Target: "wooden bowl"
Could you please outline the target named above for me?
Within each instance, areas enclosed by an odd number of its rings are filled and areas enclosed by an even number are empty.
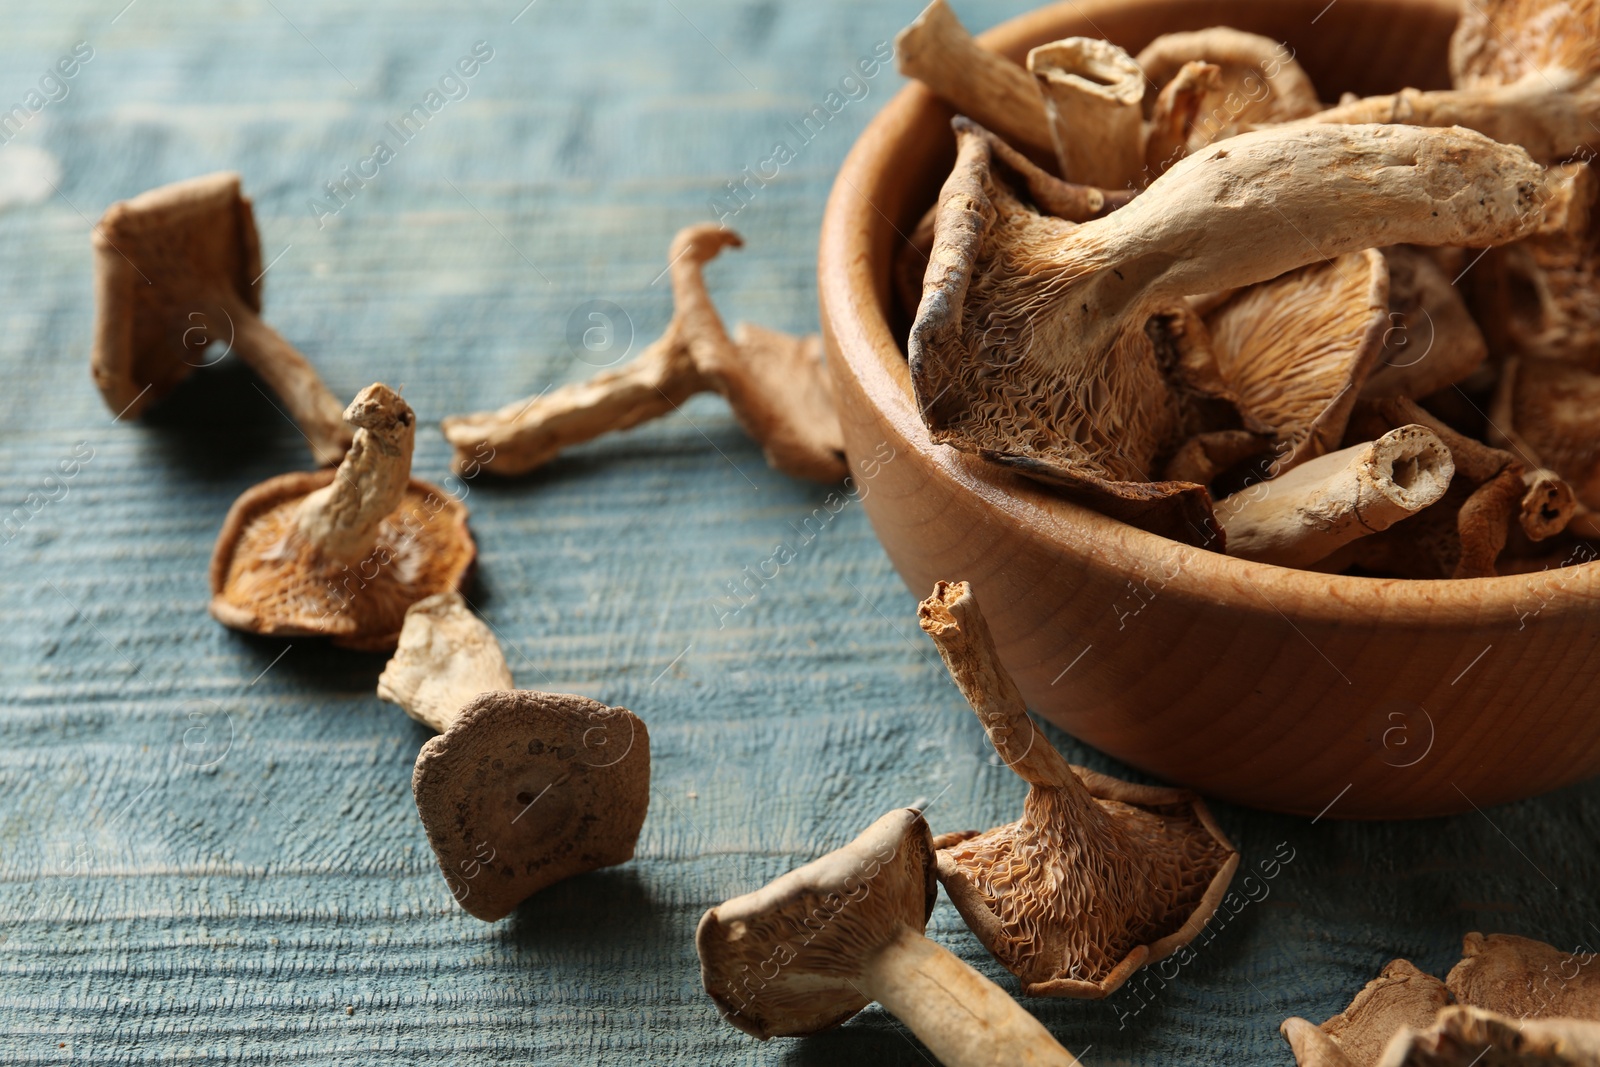
[[[819,263],[822,322],[842,410],[848,454],[876,532],[911,591],[925,597],[939,578],[972,581],[1006,663],[1033,709],[1078,738],[1146,772],[1240,804],[1331,818],[1402,818],[1452,813],[1534,795],[1600,773],[1600,563],[1528,575],[1457,581],[1400,581],[1324,575],[1252,563],[1177,544],[1065,501],[1027,480],[931,441],[914,406],[900,323],[891,327],[891,256],[936,196],[954,158],[949,109],[917,84],[897,95],[855,144],[833,188],[824,219]],[[986,44],[1017,60],[1036,44],[1072,35],[1105,37],[1135,53],[1159,33],[1223,24],[1288,41],[1325,98],[1447,85],[1446,52],[1457,8],[1444,0],[1071,0],[1019,17],[982,36]]]

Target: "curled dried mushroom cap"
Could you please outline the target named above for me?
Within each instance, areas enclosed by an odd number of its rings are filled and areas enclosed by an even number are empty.
[[[938,876],[964,919],[994,956],[1020,979],[1026,995],[1098,998],[1117,990],[1138,967],[1162,959],[1191,942],[1218,907],[1238,864],[1238,855],[1197,796],[1181,790],[1133,785],[1070,766],[1027,716],[1021,695],[998,659],[988,627],[967,584],[940,582],[919,610],[919,625],[932,637],[953,679],[978,715],[999,756],[1031,786],[1019,820],[983,833],[943,835],[938,854]]]
[[[1143,159],[1143,117],[1141,106],[1146,80],[1137,63],[1123,49],[1097,38],[1073,37],[1032,48],[1027,58],[1027,69],[1035,76],[1043,100],[1062,177],[1070,181],[1104,188],[1118,188],[1139,182]]]
[[[1444,1008],[1427,1029],[1405,1029],[1389,1043],[1378,1067],[1494,1067],[1501,1064],[1522,1067],[1600,1067],[1600,1023],[1563,1018],[1530,1020],[1507,1017],[1476,1008],[1456,1005]]]
[[[1593,953],[1566,952],[1545,943],[1509,934],[1471,932],[1463,937],[1463,959],[1449,972],[1445,983],[1458,1002],[1516,1018],[1561,1016],[1600,1022],[1600,964]]]
[[[1450,996],[1443,982],[1399,958],[1386,965],[1379,977],[1366,984],[1345,1010],[1318,1026],[1298,1017],[1287,1019],[1279,1028],[1292,1046],[1299,1067],[1375,1067],[1391,1038],[1407,1027],[1422,1029],[1432,1024],[1439,1011],[1449,1003]]]
[[[629,709],[610,706],[579,696],[512,689],[511,673],[489,628],[472,614],[458,593],[450,592],[420,600],[407,613],[396,652],[378,682],[378,696],[402,706],[409,716],[441,732],[422,746],[411,783],[417,808],[440,868],[458,903],[477,918],[495,922],[540,890],[568,877],[631,860],[648,806],[650,760],[648,730]]]
[[[1360,389],[1363,398],[1405,397],[1415,400],[1462,381],[1483,365],[1489,351],[1482,333],[1450,276],[1427,253],[1409,246],[1393,246],[1383,251],[1389,274],[1389,309],[1380,357]]]
[[[848,845],[784,875],[763,888],[708,909],[698,925],[696,941],[704,987],[730,1024],[760,1039],[811,1034],[839,1025],[875,1000],[903,1021],[947,1067],[1000,1067],[1019,1064],[1073,1066],[1079,1062],[1007,994],[922,933],[936,900],[932,842],[926,822],[917,809],[900,809],[884,815]]]
[[[1538,204],[1547,191],[1547,175],[1524,152],[1467,131],[1363,126],[1294,128],[1244,134],[1187,157],[1119,211],[1079,226],[1041,215],[1020,197],[982,139],[958,131],[958,161],[940,196],[935,243],[909,345],[913,386],[922,416],[935,439],[1089,498],[1109,513],[1174,537],[1203,523],[1210,509],[1203,487],[1186,482],[1153,483],[1151,476],[1193,433],[1228,427],[1196,426],[1186,416],[1186,398],[1168,370],[1185,362],[1187,297],[1261,282],[1312,262],[1383,244],[1492,245],[1525,236],[1539,225]],[[1164,318],[1180,327],[1155,330],[1169,342],[1158,348],[1147,329]]]
[[[242,194],[238,174],[222,172],[166,185],[110,206],[95,229],[96,319],[90,369],[108,408],[120,414],[138,415],[204,362],[203,351],[207,342],[224,342],[266,382],[298,424],[319,463],[337,463],[351,443],[351,434],[341,417],[341,406],[302,355],[260,318],[262,266],[251,201]]]
[[[743,429],[762,446],[770,465],[790,475],[826,482],[837,481],[846,475],[842,434],[818,337],[798,338],[752,325],[739,328],[737,340],[730,340],[706,289],[701,267],[725,248],[742,246],[739,235],[708,223],[680,230],[669,251],[675,313],[665,333],[627,366],[492,411],[444,419],[442,430],[455,449],[457,469],[483,469],[497,474],[518,475],[543,465],[567,447],[674,412],[695,393],[717,392],[726,398]]]
[[[371,650],[393,649],[409,605],[432,594],[458,589],[473,561],[476,549],[466,524],[467,508],[437,487],[409,477],[416,418],[407,403],[385,385],[375,384],[362,391],[344,413],[356,428],[351,447],[338,469],[278,476],[245,491],[229,510],[210,563],[211,614],[230,628],[277,636],[327,636],[340,646]]]

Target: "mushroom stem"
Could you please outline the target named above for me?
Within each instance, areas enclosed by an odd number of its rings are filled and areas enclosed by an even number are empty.
[[[1318,113],[1302,121],[1315,124],[1391,123],[1430,127],[1460,126],[1476,130],[1504,143],[1521,145],[1539,162],[1556,162],[1600,151],[1600,133],[1595,124],[1600,117],[1600,78],[1575,87],[1564,83],[1562,76],[1536,71],[1508,85],[1457,90],[1421,91],[1409,88],[1395,94],[1359,99]]]
[[[282,402],[287,415],[300,427],[320,465],[330,465],[341,460],[352,445],[352,431],[345,421],[343,406],[322,381],[312,366],[298,350],[240,300],[233,298],[224,307],[234,326],[232,348]]]
[[[471,612],[458,591],[428,597],[409,607],[395,653],[378,679],[377,693],[380,698],[400,705],[408,716],[440,733],[446,732],[466,706],[479,694],[513,689],[514,679],[499,645],[489,627]]]
[[[1120,188],[1137,183],[1142,167],[1144,74],[1129,53],[1107,41],[1075,36],[1037,47],[1028,54],[1027,67],[1036,79],[1050,125],[1050,131],[1063,179],[1104,188]]]
[[[1080,1061],[1060,1045],[1043,1025],[1008,994],[949,951],[907,926],[863,965],[863,991],[906,1024],[945,1067],[1077,1067]]]
[[[1225,531],[1228,554],[1256,561],[1303,568],[1322,560],[1347,543],[1384,529],[1437,501],[1447,490],[1455,468],[1448,448],[1433,431],[1413,423],[1388,432],[1378,439],[1310,460],[1283,475],[1230,496],[1216,506],[1216,516]]]
[[[961,24],[945,0],[934,0],[894,40],[898,67],[903,76],[916,79],[963,114],[994,131],[1012,143],[1046,153],[1054,152],[1053,132],[1033,78],[1017,64],[978,43]]]
[[[938,581],[931,596],[919,604],[918,624],[932,638],[954,682],[982,721],[988,738],[1004,762],[1029,784],[1068,789],[1081,793],[1084,804],[1093,809],[1092,799],[1068,762],[1044,738],[1027,713],[1025,702],[1009,673],[1000,668],[991,632],[967,584]]]
[[[348,565],[361,561],[374,548],[382,522],[400,506],[409,485],[416,416],[404,400],[385,385],[378,383],[363,389],[344,411],[344,419],[356,427],[352,443],[331,484],[308,495],[299,507],[296,524],[299,535],[318,549],[323,558]]]

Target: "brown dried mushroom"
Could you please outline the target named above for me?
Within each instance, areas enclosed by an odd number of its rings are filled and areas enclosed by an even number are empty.
[[[1216,505],[1216,518],[1225,533],[1228,554],[1256,561],[1303,568],[1326,558],[1353,541],[1390,528],[1437,502],[1445,493],[1454,474],[1454,461],[1440,437],[1422,425],[1405,425],[1377,439],[1311,460],[1282,475],[1229,496]]]
[[[251,201],[242,194],[237,173],[223,172],[169,184],[110,206],[94,231],[96,314],[91,370],[106,405],[114,412],[136,416],[171,390],[194,369],[207,342],[225,340],[280,399],[305,436],[319,465],[339,462],[351,444],[351,433],[341,415],[343,405],[329,392],[305,357],[260,318],[263,269]]]
[[[1570,485],[1580,505],[1571,526],[1581,536],[1600,536],[1600,375],[1565,361],[1526,358],[1505,360],[1490,419],[1491,440],[1505,444],[1531,467],[1551,469]]]
[[[706,289],[701,267],[726,247],[741,247],[739,235],[709,223],[680,230],[671,245],[670,264],[675,308],[665,334],[626,366],[493,411],[444,419],[441,429],[456,451],[457,468],[471,466],[506,475],[523,474],[551,460],[564,448],[671,413],[696,393],[717,392],[726,398],[743,429],[760,444],[772,467],[796,477],[832,483],[846,476],[842,436],[818,337],[798,338],[747,324],[730,340]]]
[[[904,76],[918,80],[964,115],[992,130],[1010,142],[1049,159],[1054,150],[1054,135],[1035,81],[1021,66],[979,44],[960,23],[945,0],[932,0],[920,15],[897,35],[894,43],[898,69]]]
[[[373,384],[359,393],[343,414],[355,429],[352,446],[337,469],[281,475],[241,494],[228,513],[210,563],[211,614],[230,628],[277,636],[327,636],[340,646],[369,650],[393,649],[409,605],[427,596],[458,588],[476,556],[464,506],[437,487],[410,477],[416,417],[405,401],[383,384]]]
[[[760,1039],[811,1034],[837,1026],[876,1000],[903,1021],[946,1067],[1015,1067],[1021,1065],[1076,1067],[1079,1061],[1059,1045],[1042,1025],[996,985],[923,934],[936,899],[932,842],[926,822],[917,809],[899,809],[880,818],[851,843],[783,876],[763,888],[708,909],[695,935],[704,987],[730,1024]]]
[[[1345,1010],[1318,1026],[1298,1017],[1287,1019],[1279,1028],[1292,1047],[1299,1067],[1375,1067],[1391,1039],[1406,1027],[1427,1028],[1451,998],[1443,983],[1400,958],[1386,965],[1380,976],[1367,984]]]
[[[982,139],[958,131],[959,158],[940,195],[936,240],[909,346],[913,384],[922,416],[935,439],[1088,498],[1113,516],[1184,539],[1208,517],[1209,500],[1199,484],[1150,480],[1188,436],[1227,427],[1196,425],[1167,369],[1185,362],[1184,297],[1258,283],[1310,262],[1391,243],[1491,246],[1533,233],[1550,179],[1524,152],[1464,130],[1332,126],[1247,133],[1189,156],[1113,214],[1079,225],[1040,215],[1019,196]],[[1154,319],[1162,346],[1146,332]]]
[[[1379,360],[1361,387],[1361,395],[1368,398],[1403,397],[1418,399],[1466,379],[1483,364],[1488,352],[1485,339],[1461,295],[1448,276],[1431,256],[1411,246],[1396,246],[1383,250],[1389,273],[1389,313]]]
[[[1141,106],[1146,80],[1137,63],[1123,49],[1097,38],[1073,37],[1036,47],[1027,56],[1027,67],[1037,80],[1062,177],[1070,181],[1108,189],[1142,184],[1144,128]]]
[[[502,652],[489,628],[471,613],[459,594],[451,591],[423,599],[408,609],[396,651],[378,681],[377,696],[400,705],[408,716],[439,732],[421,748],[411,782],[416,805],[440,868],[458,903],[476,918],[495,922],[541,889],[579,874],[631,860],[649,802],[650,752],[646,725],[627,708],[608,706],[580,696],[516,690]]]
[[[1137,968],[1164,958],[1191,942],[1218,907],[1238,864],[1238,855],[1199,799],[1186,791],[1127,783],[1068,765],[1028,717],[1022,696],[998,659],[988,628],[967,583],[940,582],[919,608],[919,625],[934,641],[953,679],[978,715],[999,756],[1031,786],[1018,821],[981,833],[943,835],[938,842],[938,877],[968,925],[997,959],[1021,979],[1025,995],[1101,998],[1118,989]]]
[[[1420,1030],[1408,1028],[1395,1036],[1378,1062],[1380,1067],[1600,1067],[1600,1023],[1563,1018],[1535,1020],[1515,1019],[1467,1006],[1444,1007],[1430,1027]]]
[[[1463,938],[1463,959],[1449,972],[1445,983],[1458,1002],[1516,1018],[1566,1017],[1600,1022],[1600,966],[1594,953],[1565,952],[1545,943],[1508,934],[1484,934],[1473,932]]]

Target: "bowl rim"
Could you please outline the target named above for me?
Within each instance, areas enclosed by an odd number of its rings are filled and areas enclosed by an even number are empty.
[[[1593,610],[1600,599],[1600,560],[1516,574],[1466,579],[1412,579],[1348,576],[1258,563],[1186,545],[1114,520],[996,465],[933,442],[914,405],[909,368],[884,312],[889,265],[873,249],[873,232],[890,219],[873,201],[871,194],[885,176],[897,173],[890,160],[895,147],[944,105],[922,85],[912,82],[895,95],[857,138],[840,169],[824,210],[818,258],[821,316],[834,373],[850,376],[871,407],[955,494],[970,497],[996,515],[1033,531],[1053,555],[1095,555],[1116,568],[1144,575],[1151,561],[1174,565],[1179,571],[1164,588],[1164,594],[1203,599],[1220,608],[1259,611],[1266,605],[1285,618],[1348,620],[1354,611],[1398,625],[1481,625],[1486,617],[1503,612],[1519,618],[1518,603],[1558,574],[1562,592],[1575,594],[1541,602],[1537,613]],[[1125,0],[1059,0],[1001,23],[977,37],[986,46],[1014,58],[1057,35],[1054,29],[1070,19],[1093,22],[1097,15],[1128,6]],[[1454,0],[1406,0],[1454,18],[1460,10]],[[1280,0],[1319,8],[1318,0]]]

